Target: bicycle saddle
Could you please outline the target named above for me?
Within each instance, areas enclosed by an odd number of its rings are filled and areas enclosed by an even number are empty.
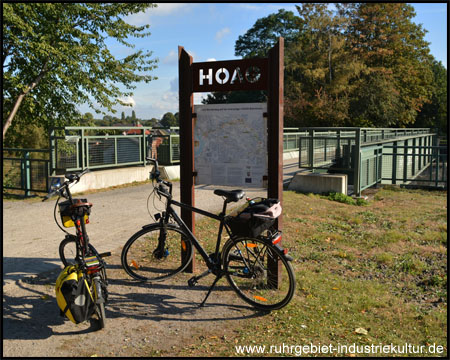
[[[236,202],[243,198],[245,196],[245,192],[242,190],[235,190],[227,191],[229,190],[216,189],[215,191],[214,189],[214,194],[225,197],[227,202]]]
[[[80,200],[81,199],[75,199],[75,204],[71,205],[72,208],[83,207],[87,207],[89,208],[93,206],[93,204],[89,202]],[[85,200],[84,198],[83,200]]]

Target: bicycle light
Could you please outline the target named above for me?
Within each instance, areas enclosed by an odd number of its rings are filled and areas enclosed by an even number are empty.
[[[282,238],[281,232],[280,234],[279,234],[272,240],[272,244],[274,245],[280,242]]]

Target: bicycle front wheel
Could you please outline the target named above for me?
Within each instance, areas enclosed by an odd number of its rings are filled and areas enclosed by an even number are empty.
[[[295,276],[291,265],[285,258],[279,249],[261,239],[253,238],[240,238],[236,239],[229,239],[224,246],[223,251],[223,268],[226,274],[227,280],[239,296],[245,301],[256,308],[263,310],[274,310],[279,309],[287,305],[294,295],[295,289]]]
[[[103,289],[102,285],[102,281],[104,281],[97,278],[93,280],[93,284],[95,288],[94,291],[96,304],[96,308],[95,312],[96,312],[98,318],[99,328],[102,329],[104,328],[106,323],[105,304],[107,295],[105,290],[106,286]]]
[[[62,240],[59,246],[59,252],[60,258],[64,265],[64,266],[73,265],[77,264],[76,258],[77,252],[77,241],[76,237],[69,237],[71,238],[66,238]],[[89,242],[89,249],[93,254],[95,249],[93,247]]]
[[[146,227],[132,236],[127,242],[122,250],[121,259],[122,266],[127,273],[132,277],[138,280],[149,281],[161,281],[170,277],[184,270],[191,260],[193,255],[193,251],[191,242],[183,231],[177,226],[170,224],[164,226],[158,223]]]

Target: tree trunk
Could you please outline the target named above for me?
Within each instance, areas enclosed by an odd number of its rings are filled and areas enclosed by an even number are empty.
[[[3,126],[3,141],[5,140],[5,136],[8,129],[11,125],[12,121],[18,110],[25,96],[35,88],[46,74],[48,71],[48,66],[49,60],[47,59],[42,68],[42,69],[39,74],[34,81],[31,82],[31,83],[25,91],[20,94],[17,98],[13,108],[8,116],[4,125]]]
[[[26,94],[24,93],[23,93],[18,96],[18,97],[10,114],[9,114],[7,119],[4,125],[3,126],[3,141],[5,140],[5,136],[7,131],[11,124],[13,119],[23,100]]]

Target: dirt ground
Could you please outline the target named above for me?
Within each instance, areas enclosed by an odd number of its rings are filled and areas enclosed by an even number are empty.
[[[170,280],[152,285],[131,280],[120,267],[120,248],[115,250],[108,262],[109,296],[106,309],[107,323],[104,329],[98,331],[96,321],[87,322],[77,325],[60,316],[54,294],[54,283],[59,272],[56,270],[30,277],[26,277],[4,287],[3,302],[3,356],[31,357],[118,356],[177,356],[180,352],[197,345],[204,339],[215,337],[231,338],[233,329],[238,328],[241,322],[252,317],[264,316],[264,313],[256,311],[241,301],[231,289],[225,279],[221,280],[203,308],[198,306],[206,294],[208,287],[214,279],[212,275],[203,279],[200,284],[193,288],[187,287],[187,281],[192,275],[183,273]],[[235,342],[230,343],[231,351]]]
[[[230,335],[245,320],[252,317],[264,316],[264,313],[256,311],[237,297],[225,279],[221,279],[203,308],[198,307],[215,277],[211,276],[202,279],[196,287],[188,288],[187,281],[193,274],[182,273],[171,279],[152,285],[132,280],[121,268],[120,257],[122,246],[132,234],[151,221],[146,209],[146,200],[149,193],[149,184],[83,195],[94,205],[88,230],[92,242],[99,252],[112,251],[113,256],[107,259],[107,272],[109,280],[109,297],[106,309],[107,323],[104,329],[98,330],[94,321],[76,325],[59,315],[54,292],[55,281],[62,267],[58,257],[58,245],[64,236],[53,222],[54,199],[44,203],[35,201],[3,201],[3,325],[3,357],[13,357],[136,356],[175,356],[211,337],[221,338],[229,342]],[[196,188],[196,205],[214,212],[221,208],[222,200],[212,194],[212,188]],[[257,190],[246,192],[250,197],[263,195]],[[179,197],[179,188],[174,188],[175,198]],[[230,342],[230,350],[234,349],[234,342]],[[199,266],[196,275],[203,270]]]

